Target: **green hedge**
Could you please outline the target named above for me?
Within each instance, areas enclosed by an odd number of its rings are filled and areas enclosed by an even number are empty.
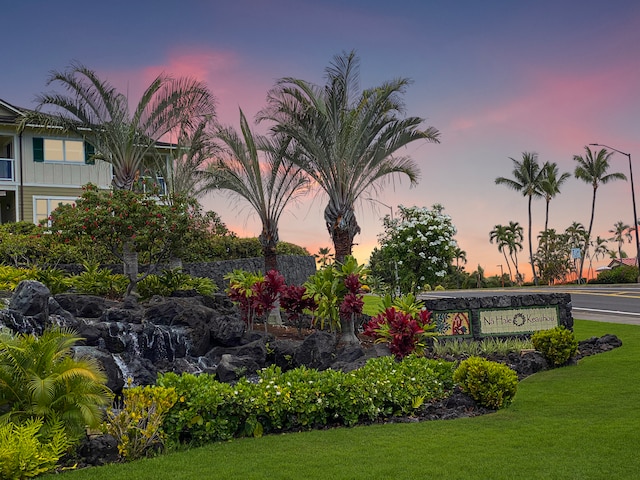
[[[259,436],[266,432],[294,429],[309,429],[330,424],[353,425],[360,421],[395,415],[407,415],[429,400],[444,398],[453,387],[454,363],[427,359],[423,357],[409,356],[399,363],[391,357],[383,357],[370,360],[360,369],[347,373],[331,370],[319,371],[302,367],[282,373],[278,367],[270,367],[261,371],[256,383],[243,378],[234,386],[216,381],[213,376],[167,373],[158,377],[159,386],[175,388],[179,399],[166,416],[163,427],[169,442],[200,445],[209,442],[247,435]]]

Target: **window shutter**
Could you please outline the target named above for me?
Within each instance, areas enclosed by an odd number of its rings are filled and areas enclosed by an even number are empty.
[[[40,137],[35,137],[32,139],[33,147],[33,156],[34,162],[44,162],[44,139]]]
[[[95,163],[95,159],[93,158],[95,154],[95,147],[91,144],[85,141],[84,143],[85,155],[85,164],[92,165],[96,164]]]

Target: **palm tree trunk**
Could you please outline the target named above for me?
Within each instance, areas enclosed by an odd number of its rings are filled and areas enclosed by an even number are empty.
[[[341,228],[335,227],[331,233],[334,245],[335,258],[338,263],[344,263],[346,256],[350,255],[352,254],[353,238],[350,234],[348,229]]]
[[[589,227],[587,234],[587,238],[586,238],[584,247],[580,261],[579,273],[578,278],[578,283],[581,283],[582,279],[582,274],[583,270],[584,262],[589,246],[592,229],[594,219],[596,198],[597,192],[597,186],[594,186],[593,196],[592,203],[592,208],[590,220]]]
[[[511,283],[513,283],[511,265],[506,254],[506,252],[503,248],[503,253],[509,272],[509,278]]]
[[[532,246],[532,214],[531,209],[532,201],[532,197],[533,196],[529,195],[528,208],[528,219],[529,223],[528,234],[529,249],[530,255],[530,262],[532,270],[533,278],[534,285],[538,286],[538,281],[535,269],[533,257]]]

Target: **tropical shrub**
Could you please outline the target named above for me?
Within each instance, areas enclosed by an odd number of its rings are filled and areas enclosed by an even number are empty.
[[[553,329],[540,331],[534,333],[531,338],[534,348],[542,354],[548,362],[555,366],[563,365],[568,362],[570,358],[576,354],[578,347],[578,341],[576,340],[572,331],[567,329],[563,325]]]
[[[35,279],[37,274],[35,268],[28,268],[30,269],[16,267],[5,265],[0,265],[0,290],[5,291],[14,291],[19,283],[24,280],[31,280]]]
[[[505,365],[478,357],[472,357],[461,362],[453,375],[453,380],[458,384],[464,392],[468,394],[481,405],[493,409],[499,409],[508,405],[516,394],[518,381],[516,372]]]
[[[184,273],[179,269],[164,270],[160,275],[150,274],[139,281],[137,287],[138,293],[142,299],[148,299],[155,295],[169,296],[174,292],[180,290],[194,290],[202,295],[211,296],[218,288],[211,279],[199,277],[193,277],[186,273]]]
[[[343,323],[352,329],[355,316],[361,313],[364,304],[362,299],[363,287],[369,271],[363,265],[359,265],[356,259],[352,256],[347,256],[343,263],[335,262],[327,265],[310,277],[304,285],[307,291],[307,295],[313,298],[318,306],[315,312],[314,323],[324,329],[326,324],[332,332],[342,328]]]
[[[249,329],[253,329],[255,317],[265,316],[274,308],[279,297],[286,287],[284,278],[277,270],[271,270],[264,276],[259,273],[251,273],[238,270],[237,269],[223,277],[231,283],[226,291],[230,299],[239,307],[243,319]],[[267,323],[265,318],[265,330],[266,332]]]
[[[45,428],[42,418],[33,418],[17,424],[11,422],[0,424],[0,478],[7,480],[20,480],[34,477],[54,469],[61,458],[72,444],[65,432],[63,425],[59,422]]]
[[[599,273],[596,279],[589,280],[589,283],[602,284],[637,283],[638,273],[638,268],[636,267],[625,265],[621,265],[610,270],[606,270]]]
[[[44,331],[40,337],[24,334],[16,335],[6,329],[0,329],[0,422],[5,421],[21,422],[34,418],[43,418],[47,423],[61,421],[69,438],[77,438],[83,433],[86,427],[98,427],[102,418],[102,407],[111,404],[112,393],[106,386],[106,377],[95,358],[89,357],[73,358],[72,348],[81,338],[76,336],[74,330],[55,327]]]
[[[285,287],[280,299],[280,306],[285,311],[288,316],[288,318],[297,328],[300,334],[305,311],[312,312],[316,310],[317,304],[313,297],[307,295],[306,287],[302,286],[290,285]]]
[[[156,452],[162,449],[164,445],[164,433],[162,429],[163,420],[171,407],[175,404],[178,399],[175,389],[156,386],[124,388],[121,408],[117,410],[110,408],[106,410],[106,421],[103,425],[103,430],[114,436],[118,442],[118,452],[125,460],[135,460]]]
[[[35,275],[35,279],[47,286],[53,296],[54,295],[65,292],[72,286],[72,279],[67,274],[67,273],[61,270],[53,268],[47,268],[42,270],[37,269]]]
[[[112,298],[121,297],[125,292],[129,283],[127,276],[120,274],[113,274],[110,270],[102,268],[96,263],[83,263],[85,271],[78,275],[71,278],[70,282],[73,289],[79,293],[84,294],[104,296]]]
[[[418,301],[412,293],[392,300],[388,294],[383,300],[385,310],[372,318],[364,327],[364,335],[374,338],[376,343],[387,343],[392,354],[397,358],[403,358],[412,353],[419,347],[424,348],[426,338],[435,336],[436,324],[431,321],[431,313],[423,308],[422,302]]]
[[[164,430],[169,441],[200,445],[208,442],[246,435],[259,436],[264,433],[286,429],[305,429],[334,424],[353,425],[361,420],[411,413],[425,402],[445,397],[453,386],[454,363],[427,359],[423,357],[409,356],[399,363],[391,357],[371,358],[363,368],[348,373],[332,370],[319,371],[302,367],[282,373],[279,367],[272,366],[259,372],[258,383],[242,378],[234,385],[217,382],[213,376],[169,373],[159,376],[158,385],[175,388],[179,401],[169,410],[164,423]]]
[[[384,231],[379,237],[379,246],[374,249],[370,258],[370,266],[372,273],[383,278],[385,282],[393,287],[399,286],[402,293],[415,293],[428,284],[438,284],[442,283],[455,256],[456,242],[454,238],[457,231],[450,216],[443,213],[445,208],[441,205],[437,204],[429,208],[399,206],[399,216],[392,220],[388,215],[384,220]]]

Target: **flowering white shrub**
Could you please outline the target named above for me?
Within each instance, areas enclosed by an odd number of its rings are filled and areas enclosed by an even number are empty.
[[[424,207],[409,207],[399,206],[400,216],[392,221],[388,215],[384,220],[384,231],[379,237],[379,248],[374,249],[370,258],[370,267],[373,274],[380,277],[389,285],[394,286],[399,284],[403,293],[420,291],[425,283],[432,284],[439,284],[448,272],[452,261],[455,257],[456,242],[454,238],[457,231],[449,215],[443,213],[443,205],[435,204],[431,209]]]

